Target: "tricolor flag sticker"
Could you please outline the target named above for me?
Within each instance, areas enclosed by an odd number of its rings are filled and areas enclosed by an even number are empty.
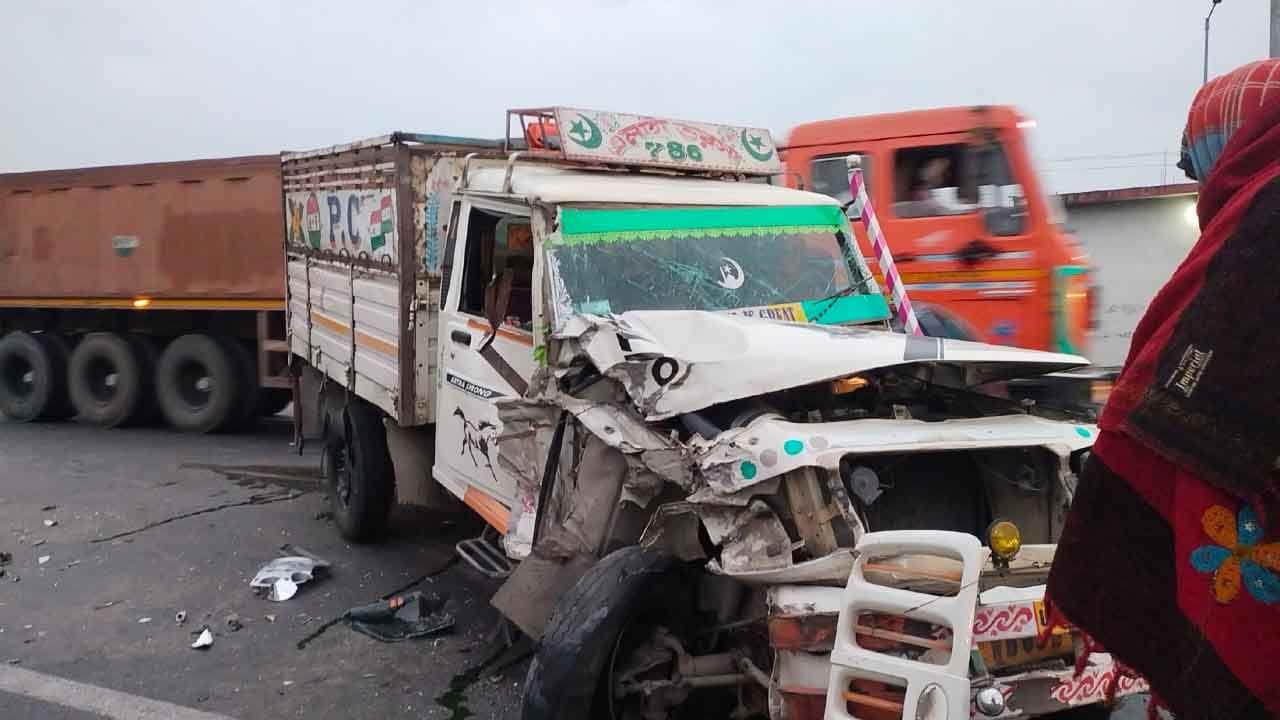
[[[369,221],[370,249],[376,251],[384,247],[393,230],[393,218],[392,201],[391,194],[382,196],[378,209],[371,212]]]

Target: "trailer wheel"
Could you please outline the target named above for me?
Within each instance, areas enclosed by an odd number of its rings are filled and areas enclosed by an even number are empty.
[[[333,438],[326,444],[325,471],[335,523],[344,538],[356,542],[370,541],[384,531],[394,500],[394,474],[381,415],[378,410],[366,402],[354,399],[344,412],[345,438]]]
[[[240,396],[246,389],[242,387],[241,374],[225,345],[211,336],[200,334],[188,334],[173,340],[162,353],[156,375],[157,396],[165,418],[175,428],[186,432],[207,433],[225,429],[235,416]]]
[[[54,415],[64,408],[65,368],[65,356],[59,357],[57,352],[50,352],[49,343],[30,333],[15,331],[0,338],[0,413],[17,422],[28,422]]]
[[[116,427],[133,421],[138,415],[150,390],[143,361],[139,358],[136,346],[126,338],[111,332],[96,332],[85,336],[72,352],[68,369],[68,383],[71,400],[80,418],[91,424],[106,427]]]
[[[523,692],[521,720],[566,720],[585,717],[611,717],[612,674],[625,631],[630,640],[639,639],[640,633],[626,631],[644,625],[650,617],[678,622],[679,608],[680,601],[682,588],[691,584],[667,582],[679,577],[673,557],[650,547],[630,546],[621,548],[597,561],[559,601],[529,667]],[[623,709],[614,706],[613,716],[630,717]]]

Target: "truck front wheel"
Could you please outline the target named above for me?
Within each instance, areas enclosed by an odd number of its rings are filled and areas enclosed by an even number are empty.
[[[17,422],[28,422],[40,419],[51,419],[66,416],[66,346],[59,339],[17,331],[5,335],[0,341],[0,413]]]
[[[394,472],[387,446],[385,430],[380,412],[367,402],[353,399],[344,412],[343,437],[335,437],[326,443],[325,471],[335,523],[343,537],[354,542],[364,542],[374,539],[385,529],[394,500]]]
[[[640,708],[628,707],[635,699],[617,697],[618,680],[630,662],[630,656],[658,624],[673,628],[687,620],[693,601],[685,596],[689,587],[697,583],[681,582],[679,568],[670,556],[651,548],[631,546],[618,549],[596,562],[559,601],[528,670],[522,702],[522,720],[568,720],[578,718],[608,718],[639,717]]]

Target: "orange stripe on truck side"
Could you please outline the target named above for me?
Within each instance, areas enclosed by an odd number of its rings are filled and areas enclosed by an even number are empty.
[[[377,338],[357,330],[355,334],[357,345],[371,349],[394,358],[398,358],[398,345]],[[311,310],[311,318],[314,323],[344,337],[350,336],[350,326],[320,314],[316,310]]]
[[[497,499],[474,486],[470,484],[464,494],[463,501],[485,520],[489,524],[503,534],[507,533],[511,511]]]

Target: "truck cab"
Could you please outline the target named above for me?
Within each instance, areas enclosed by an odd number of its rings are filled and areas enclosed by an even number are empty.
[[[1031,160],[1027,133],[1036,123],[1007,106],[973,106],[852,117],[801,124],[792,130],[783,148],[786,184],[851,202],[844,158],[860,154],[871,197],[879,212],[879,220],[912,300],[940,307],[959,318],[983,342],[1088,355],[1088,333],[1094,322],[1093,272],[1086,253],[1062,226],[1058,209],[1046,198]],[[858,243],[864,254],[872,257],[865,233],[858,227]]]
[[[375,538],[393,502],[449,507],[457,499],[487,522],[484,534],[457,544],[464,561],[502,582],[491,603],[539,645],[525,684],[522,718],[552,720],[585,717],[823,717],[824,708],[859,717],[967,717],[974,694],[996,687],[1001,709],[1032,715],[1101,699],[1066,693],[1076,659],[1068,631],[1049,648],[1019,649],[1043,630],[1035,614],[1080,465],[1092,444],[1093,426],[982,392],[984,385],[1085,365],[1079,356],[892,333],[888,306],[855,241],[845,208],[832,196],[754,182],[781,172],[776,146],[764,129],[559,107],[509,111],[507,138],[495,141],[406,133],[284,157],[290,342],[307,415],[320,418],[335,522],[352,541]],[[916,612],[927,591],[955,597]],[[880,588],[849,583],[853,572]]]

